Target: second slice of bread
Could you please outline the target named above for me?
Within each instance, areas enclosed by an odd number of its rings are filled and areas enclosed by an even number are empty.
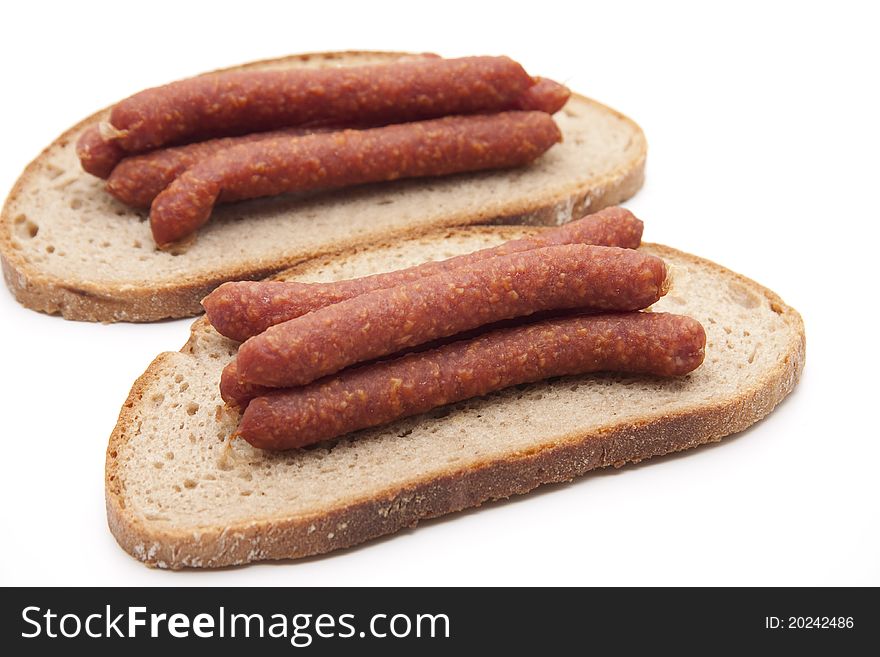
[[[605,374],[564,378],[511,388],[306,449],[277,453],[262,451],[231,437],[239,416],[224,406],[218,388],[221,370],[236,353],[237,344],[219,335],[203,318],[194,323],[190,340],[180,352],[160,354],[133,387],[109,442],[106,465],[106,502],[110,528],[124,550],[148,564],[168,568],[225,566],[266,559],[305,557],[352,545],[413,525],[418,521],[528,491],[543,483],[565,481],[598,467],[616,466],[704,444],[742,430],[769,413],[795,386],[804,364],[805,342],[802,318],[769,289],[713,263],[661,245],[643,245],[645,251],[662,257],[675,269],[674,287],[653,309],[692,316],[704,325],[707,335],[706,361],[687,377],[672,379]],[[523,236],[527,229],[490,227],[451,230],[337,257],[314,259],[285,272],[284,277],[304,281],[328,281],[372,274],[457,255]]]
[[[337,253],[383,240],[417,235],[441,227],[500,222],[556,225],[631,197],[642,184],[646,151],[645,137],[637,125],[623,115],[583,96],[575,95],[555,117],[565,139],[527,168],[371,185],[305,197],[283,196],[219,206],[194,243],[183,252],[169,253],[156,249],[150,231],[147,211],[130,209],[104,192],[104,182],[83,172],[75,154],[75,142],[85,128],[108,115],[109,110],[98,112],[62,135],[28,166],[14,187],[0,215],[0,259],[7,284],[19,301],[30,308],[79,320],[102,321],[148,321],[199,314],[201,298],[223,281],[260,278],[317,255]],[[353,65],[392,61],[403,54],[350,52],[302,55],[244,65],[243,69]]]

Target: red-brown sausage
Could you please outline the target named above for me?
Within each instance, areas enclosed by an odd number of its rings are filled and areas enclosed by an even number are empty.
[[[117,163],[125,157],[126,153],[116,142],[103,140],[98,124],[89,127],[82,133],[76,144],[76,152],[85,171],[100,178],[105,179],[110,175]]]
[[[509,109],[534,82],[518,63],[506,57],[469,57],[457,59],[422,58],[370,66],[227,72],[205,75],[146,90],[115,104],[109,122],[121,147],[128,152],[140,152],[171,143],[305,125],[318,121],[339,124],[365,123],[380,124]]]
[[[243,414],[237,433],[256,448],[285,449],[300,447],[368,427],[375,426],[514,385],[538,381],[552,377],[606,371],[667,376],[682,376],[698,367],[704,359],[705,333],[700,323],[688,317],[657,313],[629,313],[570,317],[491,332],[474,339],[452,343],[437,349],[349,370],[304,387],[281,390],[252,400]]]
[[[122,202],[134,207],[149,208],[154,198],[187,169],[199,161],[232,146],[285,136],[292,137],[333,131],[334,127],[324,128],[290,128],[262,133],[255,133],[243,136],[212,139],[181,146],[158,149],[147,153],[125,157],[112,170],[107,180],[106,189],[113,196]]]
[[[642,309],[657,301],[666,291],[666,269],[662,260],[631,249],[575,244],[542,248],[493,258],[391,288],[378,290],[323,308],[272,327],[241,344],[236,361],[241,378],[250,383],[278,387],[302,385],[355,364],[501,320],[553,309],[583,308],[624,311]]]
[[[197,163],[181,175],[152,202],[150,220],[154,239],[159,246],[165,246],[189,236],[207,221],[216,201],[232,201],[297,191],[334,188],[373,182],[520,166],[532,161],[562,139],[561,133],[551,117],[544,112],[505,112],[500,114],[445,118],[364,130],[351,130],[298,137],[279,137],[225,149]]]
[[[560,110],[570,98],[571,92],[567,87],[547,78],[535,77],[535,84],[524,92],[517,101],[516,109],[528,111],[541,111],[552,114]]]
[[[532,236],[445,260],[430,262],[404,269],[360,278],[329,283],[308,283],[271,281],[255,282],[231,282],[223,284],[201,301],[210,322],[220,334],[241,342],[260,333],[269,327],[335,303],[378,289],[384,289],[430,276],[494,257],[550,246],[576,243],[635,248],[639,246],[644,224],[627,210],[613,206],[557,228],[545,229]]]

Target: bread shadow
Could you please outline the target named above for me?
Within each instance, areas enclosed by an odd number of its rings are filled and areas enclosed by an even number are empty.
[[[434,518],[422,519],[412,526],[345,548],[322,554],[299,558],[271,560],[213,569],[213,571],[231,571],[249,568],[265,568],[322,562],[342,558],[359,551],[371,549],[393,540],[410,535],[424,527],[437,526],[480,513],[489,508],[494,508],[523,503],[538,496],[550,495],[579,486],[584,486],[600,478],[618,476],[630,471],[650,467],[667,462],[690,458],[714,450],[731,441],[748,439],[758,427],[766,423],[769,417],[789,403],[789,399],[797,395],[797,387],[767,415],[742,431],[726,436],[718,441],[703,444],[696,447],[649,458],[637,463],[629,463],[619,468],[608,466],[595,469],[566,482],[542,484],[527,493],[499,499],[485,501],[479,506],[465,509]],[[187,569],[179,572],[204,572],[197,569]]]

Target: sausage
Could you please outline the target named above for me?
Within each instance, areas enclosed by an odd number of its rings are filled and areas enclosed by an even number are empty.
[[[140,152],[172,143],[306,125],[319,121],[341,124],[357,122],[380,124],[509,109],[534,82],[519,64],[506,57],[468,57],[457,59],[422,58],[369,66],[226,72],[199,76],[143,91],[116,104],[111,111],[109,126],[114,138],[126,152]]]
[[[549,246],[576,243],[635,248],[640,245],[643,223],[627,210],[619,207],[611,207],[556,228],[542,230],[533,236],[507,242],[501,245],[440,261],[430,262],[404,269],[360,278],[329,283],[308,283],[271,281],[257,282],[231,282],[222,284],[202,301],[209,321],[219,333],[234,340],[243,341],[262,332],[270,326],[289,320],[315,310],[374,290],[387,288],[499,256]]]
[[[572,94],[567,87],[547,78],[535,77],[535,83],[518,98],[515,108],[526,111],[541,111],[552,114],[560,110],[566,103]]]
[[[95,124],[86,129],[80,136],[76,145],[76,152],[85,171],[100,178],[105,179],[110,175],[117,163],[125,157],[126,153],[119,145],[112,141],[107,141],[102,137],[99,126]]]
[[[236,433],[256,448],[273,449],[296,448],[419,413],[515,385],[556,377],[602,371],[679,377],[693,370],[703,362],[706,336],[700,323],[690,318],[666,313],[632,313],[566,317],[491,332],[470,340],[454,342],[434,350],[408,355],[397,359],[351,369],[303,387],[276,391],[250,401]]]
[[[292,128],[240,136],[213,139],[181,146],[159,149],[147,153],[125,157],[113,169],[107,180],[106,189],[113,196],[122,202],[134,207],[149,208],[154,198],[187,169],[199,161],[232,146],[285,136],[292,137],[334,131],[332,127],[316,128]]]
[[[405,178],[446,175],[461,172],[522,166],[534,160],[562,138],[559,129],[548,114],[540,112],[508,112],[496,114],[446,118],[363,130],[351,130],[298,137],[278,137],[225,149],[195,164],[153,200],[150,215],[151,227],[155,241],[162,248],[190,235],[210,217],[215,201],[227,202],[291,192],[333,188]]]
[[[501,320],[529,315],[540,311],[574,308],[624,311],[642,309],[657,301],[666,291],[666,268],[662,260],[637,251],[610,247],[576,244],[547,247],[496,257],[391,288],[373,291],[276,325],[241,344],[236,361],[241,378],[246,382],[275,387],[302,385],[355,364]]]

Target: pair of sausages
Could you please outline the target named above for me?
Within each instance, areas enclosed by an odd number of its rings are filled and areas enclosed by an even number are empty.
[[[225,282],[202,300],[210,324],[222,335],[240,342],[261,333],[271,326],[372,291],[414,281],[492,258],[544,247],[571,244],[588,244],[635,249],[641,242],[643,223],[625,208],[611,207],[555,228],[543,229],[531,236],[444,260],[424,263],[413,267],[360,278],[326,283],[310,283],[267,281]]]
[[[225,369],[220,388],[226,401],[239,406],[268,388],[302,386],[352,365],[394,354],[436,340],[502,321],[546,311],[582,308],[598,310],[630,311],[648,307],[667,291],[667,274],[663,260],[634,250],[578,244],[537,248],[466,264],[449,271],[356,296],[275,325],[242,343],[235,361]]]
[[[519,64],[506,57],[470,57],[455,59],[424,57],[380,65],[331,68],[296,68],[287,70],[237,71],[204,75],[140,92],[118,103],[112,110],[108,122],[88,129],[82,136],[77,148],[84,170],[105,179],[123,157],[171,144],[265,131],[285,127],[333,124],[343,126],[407,122],[450,115],[516,110],[538,110],[553,113],[562,107],[570,94],[564,86],[543,78],[531,78]]]
[[[434,408],[523,383],[529,383],[553,377],[603,371],[680,377],[698,367],[704,359],[705,335],[702,325],[690,318],[665,313],[630,313],[566,317],[489,332],[473,339],[455,342],[436,349],[353,369],[299,388],[270,392],[249,402],[236,433],[259,449],[291,449],[430,410]]]
[[[197,162],[177,178],[152,201],[150,216],[153,237],[161,248],[190,236],[208,220],[217,201],[227,202],[293,192],[330,189],[369,183],[521,166],[530,163],[562,139],[561,131],[547,113],[518,111],[488,115],[456,116],[362,130],[349,130],[296,137],[282,136],[229,147]]]

